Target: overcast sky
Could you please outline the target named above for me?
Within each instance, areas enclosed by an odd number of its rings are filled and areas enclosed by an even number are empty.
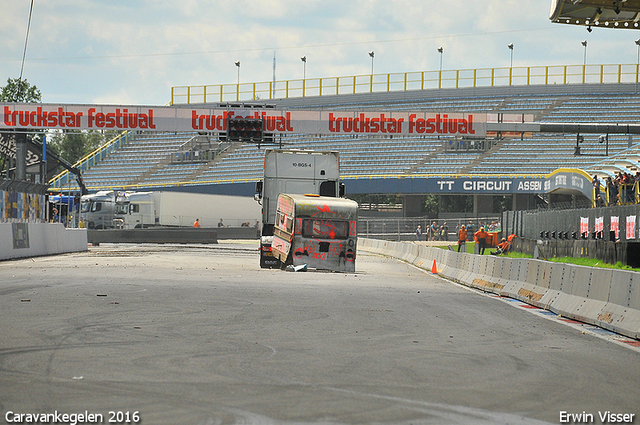
[[[237,69],[233,62],[240,61],[240,82],[264,82],[273,80],[273,57],[276,53],[276,80],[299,79],[303,76],[302,55],[307,57],[306,78],[331,77],[367,74],[371,72],[370,50],[375,52],[374,73],[387,73],[439,70],[440,64],[439,46],[443,48],[443,69],[508,67],[510,59],[508,44],[514,43],[513,67],[533,65],[582,64],[584,51],[580,41],[588,40],[587,62],[591,64],[636,64],[638,52],[634,40],[640,38],[640,31],[595,29],[589,34],[584,27],[553,24],[549,21],[550,0],[449,0],[441,2],[420,0],[99,0],[35,0],[22,77],[42,90],[43,102],[162,105],[170,101],[172,86],[237,83]],[[19,78],[29,14],[30,0],[0,0],[0,87],[10,78]]]

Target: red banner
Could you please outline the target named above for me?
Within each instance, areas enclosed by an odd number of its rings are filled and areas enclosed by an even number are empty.
[[[417,111],[390,112],[386,111],[291,111],[253,108],[217,109],[177,107],[47,104],[1,103],[0,108],[0,129],[11,129],[16,128],[30,130],[64,129],[85,130],[132,130],[155,131],[202,131],[216,133],[225,132],[228,118],[263,119],[265,132],[277,134],[334,134],[355,135],[359,134],[378,135],[433,135],[445,137],[486,137],[487,115],[470,113],[436,113]]]

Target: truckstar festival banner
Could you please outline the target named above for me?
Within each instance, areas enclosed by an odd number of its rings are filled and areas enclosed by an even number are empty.
[[[269,109],[212,109],[176,107],[50,104],[0,103],[0,129],[18,129],[36,130],[59,129],[90,130],[114,130],[183,131],[200,131],[218,133],[226,131],[228,119],[262,119],[264,132],[278,134],[327,134],[411,135],[440,135],[446,137],[485,137],[487,133],[487,114],[414,112],[306,111],[288,111]]]

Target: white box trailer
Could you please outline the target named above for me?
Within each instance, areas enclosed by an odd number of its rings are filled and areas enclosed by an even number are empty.
[[[251,197],[224,195],[201,194],[180,192],[168,192],[152,192],[155,209],[154,214],[156,225],[165,226],[192,226],[197,218],[202,227],[217,227],[221,225],[228,227],[254,227],[258,224],[261,217],[261,209]]]
[[[82,197],[82,220],[86,223],[94,222],[95,228],[106,228],[113,227],[126,229],[156,227],[191,227],[198,218],[201,227],[257,227],[261,216],[261,209],[252,198],[248,197],[165,191],[155,192],[115,192],[111,191],[97,195],[87,195]]]
[[[266,149],[265,154],[263,180],[256,184],[256,199],[262,206],[262,226],[260,250],[260,264],[262,268],[281,267],[281,262],[273,256],[271,249],[278,197],[281,193],[294,194],[311,194],[330,197],[339,197],[344,195],[344,186],[340,182],[340,170],[339,153],[334,151],[317,151],[288,149]]]

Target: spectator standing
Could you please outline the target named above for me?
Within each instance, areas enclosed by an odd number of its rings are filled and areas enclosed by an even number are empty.
[[[197,218],[194,223],[193,227],[196,228],[197,228],[201,227],[199,222],[199,218]]]
[[[469,239],[467,240],[471,241],[474,235],[474,226],[472,222],[470,220],[467,226],[467,231]]]
[[[594,193],[594,198],[597,199],[600,194],[600,184],[597,175],[594,175],[593,179],[592,180],[592,185],[595,192]]]
[[[415,234],[416,232],[416,239],[417,241],[421,241],[422,239],[422,230],[420,225],[418,225]]]
[[[448,241],[448,236],[449,228],[446,222],[444,222],[441,228],[441,240],[446,241]]]
[[[430,227],[430,236],[432,241],[436,240],[436,238],[438,230],[436,221],[433,221],[433,222]]]
[[[607,177],[607,189],[609,205],[612,206],[617,204],[617,198],[618,194],[617,192],[617,188],[611,177]]]

